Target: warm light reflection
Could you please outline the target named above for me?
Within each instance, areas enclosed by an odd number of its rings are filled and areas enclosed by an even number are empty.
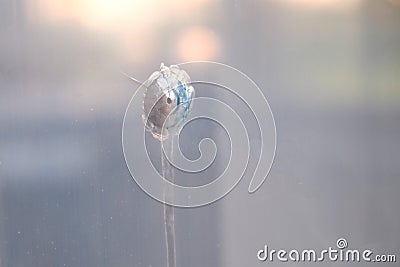
[[[183,61],[208,60],[214,60],[218,58],[220,50],[220,43],[215,33],[209,29],[204,27],[194,27],[188,29],[181,34],[178,41],[178,52],[180,56]]]
[[[60,0],[56,1],[52,0],[41,0],[40,2],[32,1],[28,3],[28,10],[32,10],[32,8],[38,12],[42,18],[54,21],[67,21],[76,22],[85,26],[98,27],[110,27],[121,26],[122,22],[129,23],[136,22],[142,25],[151,21],[158,20],[164,20],[173,14],[178,14],[183,18],[192,16],[198,13],[199,9],[213,4],[217,1],[205,0],[194,0],[190,1],[182,0],[171,0],[167,1],[151,0]]]
[[[191,1],[179,0],[160,1],[156,0],[60,0],[43,0],[39,2],[32,0],[27,3],[27,10],[32,13],[32,19],[47,26],[60,24],[69,25],[77,25],[85,30],[99,33],[110,39],[124,57],[137,63],[151,60],[158,44],[162,43],[159,39],[161,27],[171,19],[171,15],[179,14],[179,19],[185,21],[204,13],[200,11],[210,7],[217,1],[207,0],[195,0]],[[185,33],[179,41],[180,47],[186,52],[180,53],[183,58],[197,58],[208,59],[216,57],[217,41],[213,34],[204,30],[198,29],[193,31]]]
[[[146,19],[146,16],[152,16],[151,12],[157,3],[153,0],[142,1],[140,0],[116,0],[112,1],[102,0],[63,0],[59,1],[47,0],[42,0],[38,6],[40,14],[46,19],[53,21],[57,21],[74,22],[82,24],[83,26],[96,27],[111,27],[121,23],[121,22],[130,20],[131,21],[139,19]]]

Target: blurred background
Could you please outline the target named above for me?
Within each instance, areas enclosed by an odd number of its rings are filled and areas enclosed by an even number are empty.
[[[166,65],[195,60],[210,60],[228,64],[244,72],[256,82],[266,95],[275,117],[278,139],[275,162],[267,180],[256,194],[247,195],[248,181],[243,182],[222,200],[201,208],[176,210],[177,266],[261,266],[274,263],[259,263],[255,254],[266,244],[277,249],[324,249],[335,244],[337,238],[344,237],[352,248],[370,249],[380,253],[400,253],[400,212],[398,208],[400,183],[400,1],[396,0],[266,0],[262,1],[194,0],[145,1],[135,0],[59,0],[1,0],[0,8],[0,266],[165,266],[165,249],[162,205],[143,193],[130,176],[122,156],[121,129],[125,110],[137,86],[120,74],[121,70],[143,81],[165,61]],[[288,266],[308,266],[308,263],[287,263]]]

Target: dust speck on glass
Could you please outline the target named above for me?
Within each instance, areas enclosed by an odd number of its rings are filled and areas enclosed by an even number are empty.
[[[191,81],[189,76],[186,72],[175,65],[168,67],[161,63],[160,70],[153,73],[144,83],[146,89],[144,95],[143,107],[144,113],[142,117],[147,131],[151,132],[153,136],[159,140],[164,140],[171,134],[177,133],[177,131],[183,123],[189,114],[194,94],[194,89],[190,84]]]

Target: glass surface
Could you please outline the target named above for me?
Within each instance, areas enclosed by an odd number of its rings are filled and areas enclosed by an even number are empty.
[[[175,210],[177,253],[177,266],[271,266],[279,263],[259,263],[256,253],[266,244],[276,248],[310,248],[321,249],[334,245],[338,238],[345,237],[352,247],[373,249],[382,253],[397,253],[400,249],[400,211],[398,207],[400,183],[400,2],[396,0],[336,0],[230,1],[226,0],[114,1],[86,0],[79,1],[25,0],[2,0],[0,8],[0,266],[94,266],[165,266],[166,256],[162,205],[145,194],[132,179],[124,161],[121,142],[121,130],[124,112],[137,85],[120,73],[124,72],[143,82],[163,62],[168,65],[195,60],[208,60],[226,63],[244,72],[257,83],[268,99],[275,117],[278,140],[275,160],[267,180],[255,194],[248,195],[248,177],[223,199],[205,207]],[[182,149],[195,158],[197,153],[196,141],[202,137],[225,136],[214,123],[201,122],[188,130]],[[223,170],[226,159],[223,155],[217,166],[192,180],[176,177],[178,182],[185,185],[202,184]],[[158,142],[149,144],[150,154],[159,154]],[[227,153],[229,146],[222,142],[221,154]],[[310,266],[306,261],[287,265]],[[216,91],[214,95],[223,99],[227,97]]]

